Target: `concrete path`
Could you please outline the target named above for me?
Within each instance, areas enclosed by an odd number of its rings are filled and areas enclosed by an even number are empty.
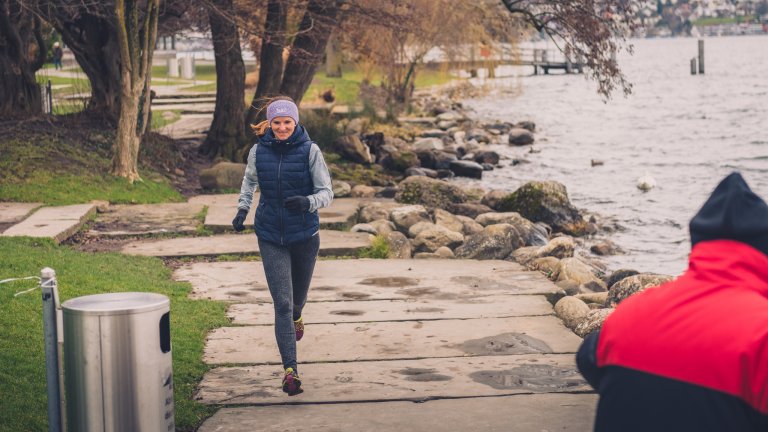
[[[215,195],[201,195],[190,198],[189,202],[208,206],[205,222],[205,227],[215,232],[232,231],[231,222],[237,212],[237,206],[239,194],[217,194]],[[321,228],[326,229],[340,230],[349,228],[355,223],[360,205],[371,200],[348,198],[333,199],[331,206],[318,210]],[[252,206],[246,219],[248,223],[253,223],[254,212],[260,196],[258,192],[254,194]]]
[[[10,227],[1,234],[4,236],[22,236],[51,238],[57,243],[64,241],[81,228],[96,211],[96,206],[92,204],[75,205],[52,207],[43,207],[19,223]]]
[[[199,216],[204,209],[204,205],[187,203],[168,203],[164,204],[130,205],[110,205],[106,212],[100,214],[88,233],[95,236],[112,236],[141,235],[165,233],[194,233],[200,223]]]
[[[213,256],[233,254],[238,255],[259,253],[258,241],[251,230],[242,234],[234,234],[199,237],[183,237],[168,239],[162,239],[142,240],[129,243],[122,248],[122,252],[131,255],[137,255],[163,257]],[[320,256],[355,256],[360,249],[370,246],[370,234],[320,230],[321,239]]]
[[[40,203],[22,203],[0,202],[0,224],[14,224],[21,221],[34,210],[44,205]]]
[[[425,403],[402,402],[284,405],[256,407],[223,408],[202,425],[197,432],[287,431],[294,432],[382,432],[386,431],[411,432],[585,432],[592,431],[596,396],[591,394],[560,394],[554,393],[492,397],[468,398],[430,401]]]
[[[158,130],[159,133],[169,136],[175,139],[182,139],[189,136],[202,134],[208,130],[211,124],[213,118],[212,114],[188,114],[184,115],[181,115],[180,119]]]
[[[308,302],[304,310],[305,336],[298,345],[299,368],[306,392],[290,398],[279,389],[282,372],[272,324],[274,317],[260,262],[225,262],[188,264],[176,270],[173,278],[192,282],[192,297],[234,301],[227,312],[237,326],[214,329],[207,339],[203,360],[217,366],[204,376],[195,398],[205,404],[256,406],[222,409],[200,427],[199,432],[252,430],[275,431],[452,431],[496,430],[500,431],[591,430],[596,398],[576,370],[574,355],[581,341],[554,316],[548,297],[557,297],[560,290],[539,273],[526,271],[509,261],[436,260],[330,260],[317,263]]]

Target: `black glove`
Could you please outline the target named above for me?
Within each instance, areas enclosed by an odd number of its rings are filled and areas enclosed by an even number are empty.
[[[308,198],[304,196],[293,196],[285,199],[283,203],[284,207],[288,210],[292,212],[304,212],[308,211],[310,206],[310,202]]]
[[[248,211],[244,209],[239,209],[236,217],[232,220],[232,225],[235,231],[240,232],[245,229],[244,224]]]

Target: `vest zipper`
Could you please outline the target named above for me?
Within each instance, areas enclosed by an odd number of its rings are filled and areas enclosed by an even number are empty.
[[[284,239],[284,208],[282,204],[283,203],[282,188],[281,170],[284,152],[280,152],[280,158],[278,168],[278,205],[280,209],[280,244],[283,245],[285,244]]]

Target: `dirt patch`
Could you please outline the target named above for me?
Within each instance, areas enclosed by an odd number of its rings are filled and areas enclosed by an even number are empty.
[[[393,372],[406,376],[405,380],[419,382],[430,382],[449,381],[453,377],[436,373],[436,370],[432,368],[407,368]]]
[[[321,291],[333,291],[337,289],[336,287],[326,286],[321,286],[317,287],[312,287],[312,290]]]
[[[381,287],[385,287],[389,288],[391,287],[398,288],[408,286],[414,286],[418,285],[419,281],[418,279],[403,277],[380,277],[378,278],[368,278],[358,282],[358,284],[367,285],[371,285]]]
[[[457,294],[441,292],[439,288],[433,287],[419,287],[417,288],[409,288],[403,289],[396,291],[396,294],[403,295],[410,297],[421,297],[428,296],[433,299],[446,300],[452,300],[458,298]]]
[[[350,299],[357,300],[365,299],[370,297],[370,294],[363,293],[357,292],[344,292],[340,294],[341,296],[342,297]]]
[[[505,333],[500,335],[466,341],[460,345],[454,346],[471,355],[498,355],[521,354],[552,353],[551,347],[545,342],[541,340],[522,333]]]
[[[356,310],[334,310],[336,311],[331,311],[330,314],[344,316],[360,316],[364,314],[365,313],[364,311]]]
[[[479,383],[485,384],[495,389],[502,390],[517,389],[538,392],[550,392],[567,390],[587,384],[575,368],[538,364],[529,364],[507,370],[497,371],[479,371],[470,374],[470,378]]]
[[[442,308],[430,307],[419,307],[421,308],[410,309],[406,310],[406,313],[441,313],[445,311],[446,310]]]
[[[473,276],[456,276],[451,278],[451,281],[460,284],[479,289],[487,290],[506,289],[504,290],[515,289],[514,285],[506,284],[493,279]]]

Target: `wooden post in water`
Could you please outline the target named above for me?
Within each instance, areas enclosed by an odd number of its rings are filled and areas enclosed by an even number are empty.
[[[690,59],[690,67],[691,75],[696,75],[697,73],[697,62],[695,57]]]
[[[699,74],[704,74],[705,72],[704,59],[704,40],[699,38],[698,43],[698,70]]]

